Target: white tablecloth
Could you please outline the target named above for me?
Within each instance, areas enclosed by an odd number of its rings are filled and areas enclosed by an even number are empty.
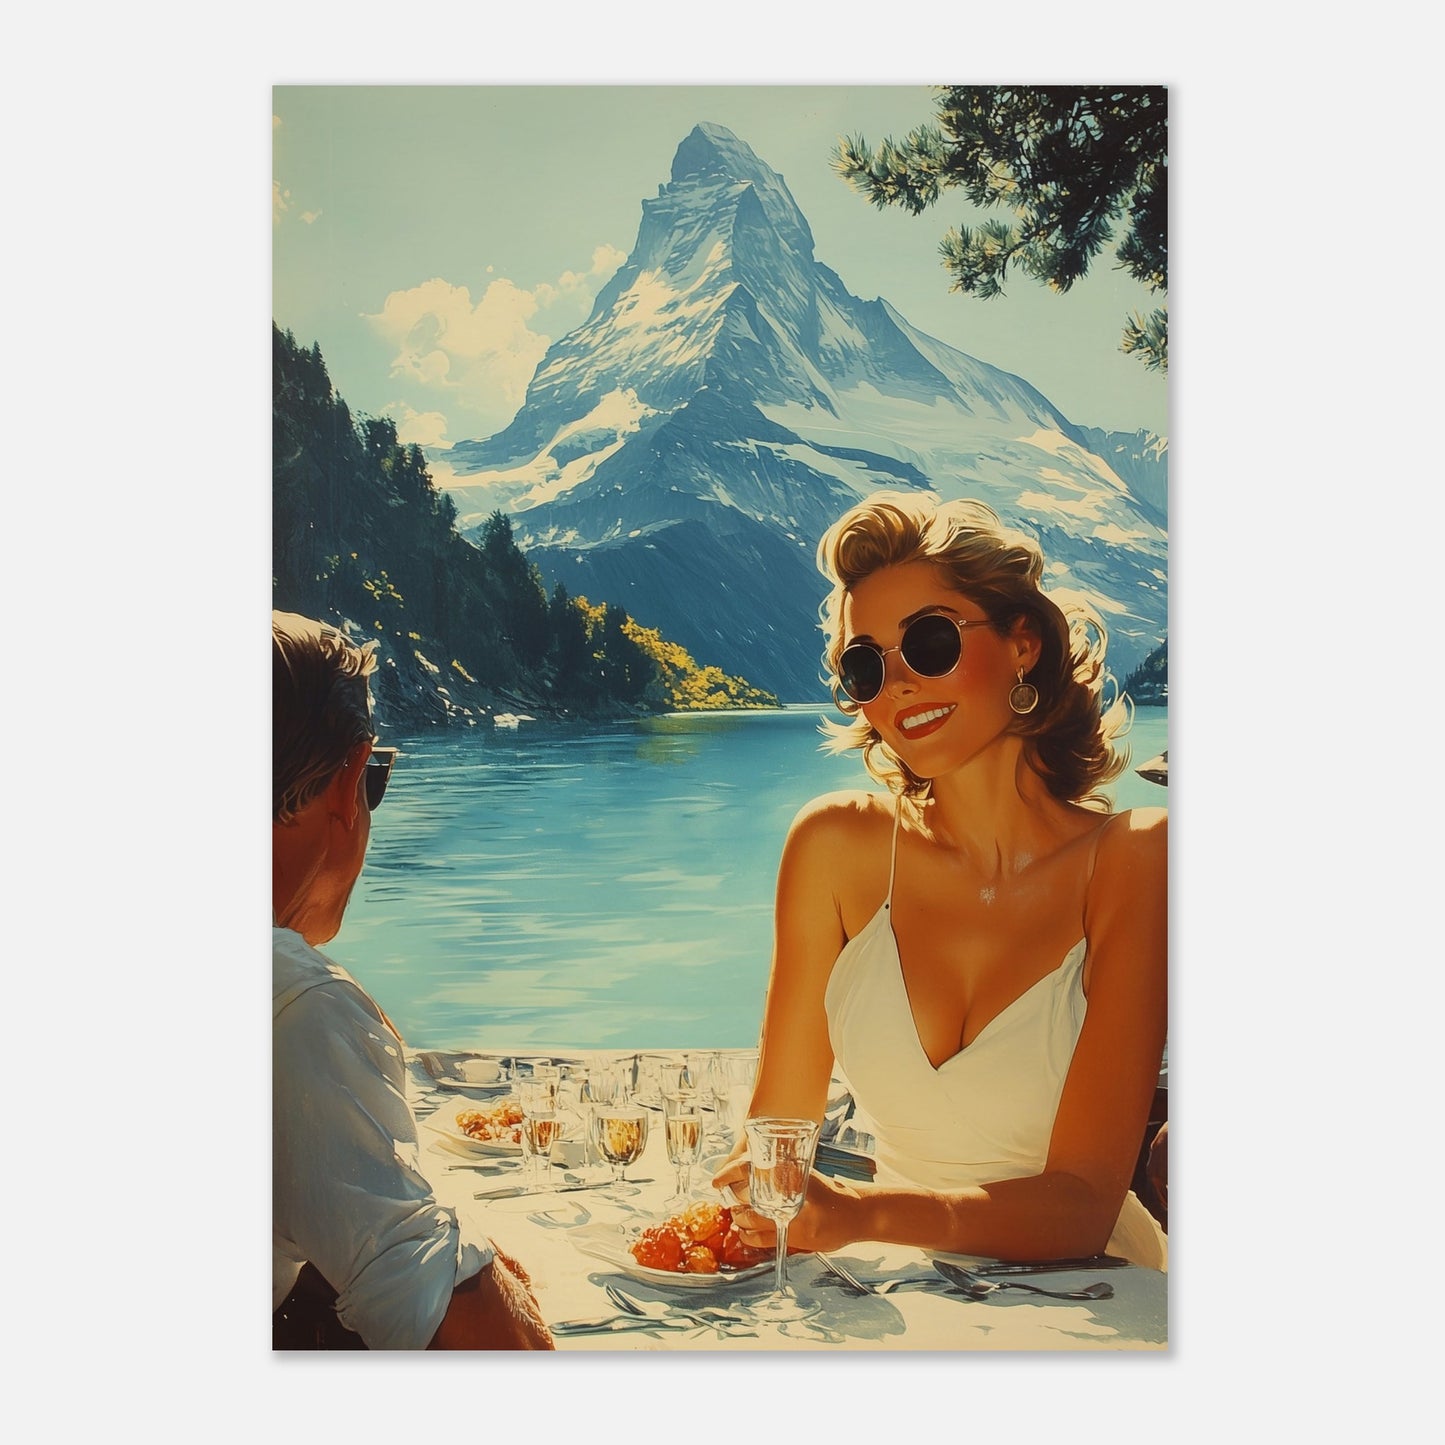
[[[1009,1290],[977,1302],[938,1285],[862,1297],[842,1287],[813,1255],[793,1255],[788,1262],[788,1281],[822,1306],[810,1320],[784,1327],[761,1326],[756,1337],[721,1336],[716,1330],[683,1333],[649,1329],[605,1336],[557,1337],[560,1350],[841,1350],[963,1351],[1160,1350],[1167,1346],[1167,1276],[1133,1265],[1086,1272],[1053,1272],[1023,1277],[1046,1288],[1073,1289],[1104,1279],[1115,1288],[1112,1300],[1060,1301]],[[637,1195],[614,1201],[597,1189],[495,1201],[477,1201],[475,1192],[522,1180],[520,1164],[459,1154],[424,1123],[437,1107],[486,1107],[486,1102],[438,1086],[425,1069],[413,1063],[414,1105],[422,1122],[422,1167],[441,1199],[525,1265],[547,1322],[616,1314],[603,1289],[616,1283],[641,1300],[669,1301],[684,1308],[737,1305],[761,1299],[771,1291],[772,1275],[702,1289],[653,1285],[578,1251],[568,1236],[582,1226],[660,1217],[674,1186],[658,1111],[643,1158],[627,1172],[643,1182]],[[902,1246],[860,1242],[835,1256],[863,1280],[875,1283],[892,1277],[927,1278],[935,1276],[925,1252]],[[694,1171],[693,1193],[707,1191],[709,1170]],[[575,1177],[602,1177],[583,1169]]]

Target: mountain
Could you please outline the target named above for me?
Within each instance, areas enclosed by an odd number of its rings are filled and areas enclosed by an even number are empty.
[[[1127,434],[1085,427],[1078,429],[1082,441],[1098,456],[1108,461],[1120,478],[1126,482],[1142,510],[1166,530],[1168,525],[1167,468],[1168,441],[1157,434],[1141,429]]]
[[[599,294],[587,321],[547,350],[514,421],[498,434],[438,453],[458,479],[449,484],[464,532],[499,507],[511,513],[518,541],[549,582],[562,581],[570,594],[614,598],[643,626],[659,627],[696,656],[794,701],[822,698],[818,608],[825,591],[814,561],[819,535],[853,502],[882,487],[979,498],[1040,539],[1049,563],[1048,584],[1089,594],[1110,626],[1112,666],[1121,677],[1165,635],[1167,562],[1162,449],[1151,459],[1144,438],[1084,431],[1027,382],[950,347],[916,329],[883,299],[860,301],[815,254],[812,233],[784,183],[731,130],[701,123],[679,145],[668,182],[646,200],[633,252]]]

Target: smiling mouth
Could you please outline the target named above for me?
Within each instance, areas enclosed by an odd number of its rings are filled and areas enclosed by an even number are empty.
[[[939,724],[956,710],[956,703],[922,710],[899,720],[898,725],[901,731],[906,735],[914,734],[931,728]]]

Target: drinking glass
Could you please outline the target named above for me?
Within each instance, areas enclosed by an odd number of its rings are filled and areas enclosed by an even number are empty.
[[[702,1089],[711,1105],[712,1113],[707,1133],[707,1143],[711,1148],[729,1149],[733,1142],[731,1080],[726,1059],[722,1054],[714,1052],[710,1055],[702,1071]]]
[[[544,1074],[534,1076],[518,1080],[517,1094],[523,1117],[521,1133],[524,1158],[529,1161],[537,1189],[550,1188],[550,1151],[561,1130],[557,1110],[557,1080]]]
[[[692,1169],[700,1157],[704,1136],[704,1126],[698,1094],[680,1091],[664,1096],[665,1136],[668,1159],[676,1171],[676,1189],[672,1197],[665,1201],[665,1207],[670,1211],[680,1210],[690,1202],[690,1182]]]
[[[640,1106],[628,1104],[597,1105],[593,1118],[593,1136],[602,1157],[612,1168],[612,1184],[607,1192],[614,1197],[636,1194],[640,1191],[626,1181],[625,1169],[642,1155],[647,1139],[649,1119],[648,1111]]]
[[[559,1081],[558,1095],[560,1107],[574,1109],[581,1103],[583,1087],[586,1079],[586,1068],[578,1063],[564,1063],[557,1066]]]
[[[555,1187],[551,1172],[550,1162],[553,1145],[563,1136],[563,1122],[561,1116],[554,1110],[545,1112],[525,1112],[521,1131],[524,1155],[530,1160],[536,1188],[543,1191],[550,1191]]]
[[[601,1062],[592,1066],[585,1075],[582,1085],[583,1102],[591,1106],[615,1104],[624,1101],[625,1091],[621,1066],[616,1060]]]
[[[819,1311],[818,1302],[799,1295],[786,1281],[787,1227],[802,1207],[819,1131],[818,1122],[808,1119],[765,1117],[748,1119],[745,1124],[749,1147],[749,1207],[772,1220],[776,1228],[776,1249],[773,1293],[751,1309],[762,1320],[781,1322],[803,1319]]]
[[[663,1089],[661,1062],[657,1058],[643,1055],[637,1059],[631,1095],[634,1099],[655,1105],[660,1099]]]
[[[582,1128],[580,1134],[586,1150],[586,1165],[589,1181],[593,1176],[592,1171],[602,1163],[594,1132],[594,1121],[598,1107],[618,1104],[623,1101],[622,1075],[616,1061],[602,1060],[591,1065],[580,1078],[579,1111]]]
[[[700,1087],[699,1073],[691,1063],[690,1055],[684,1053],[678,1063],[670,1061],[662,1065],[660,1070],[661,1092],[665,1099],[669,1094],[688,1093],[696,1093]]]

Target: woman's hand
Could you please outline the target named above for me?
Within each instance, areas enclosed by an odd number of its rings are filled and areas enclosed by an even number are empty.
[[[725,1202],[731,1206],[744,1205],[748,1202],[748,1188],[749,1166],[746,1139],[741,1137],[738,1143],[712,1180],[712,1187],[722,1194]]]
[[[790,1251],[831,1251],[868,1236],[866,1201],[858,1192],[813,1170],[809,1177],[803,1210],[788,1224],[788,1244]],[[743,1242],[749,1246],[772,1250],[776,1242],[776,1227],[770,1219],[748,1207],[748,1164],[743,1158],[726,1165],[714,1180],[714,1186],[723,1192],[728,1186],[741,1203],[733,1207],[732,1219]]]

